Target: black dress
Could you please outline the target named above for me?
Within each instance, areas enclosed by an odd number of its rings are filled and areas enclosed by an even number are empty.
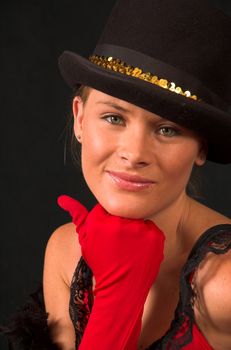
[[[169,330],[162,338],[150,345],[147,350],[162,350],[167,349],[176,350],[183,349],[185,345],[190,343],[193,337],[192,332],[194,321],[193,305],[194,299],[194,293],[191,284],[191,276],[208,253],[211,252],[215,254],[225,254],[231,247],[231,224],[221,224],[212,227],[204,232],[200,237],[194,246],[181,272],[180,279],[180,288],[179,301],[175,312],[175,316],[172,322]],[[31,294],[31,300],[17,313],[8,326],[0,328],[8,337],[10,350],[18,349],[29,350],[48,350],[59,349],[58,345],[53,343],[50,336],[52,325],[48,329],[47,322],[47,315],[45,311],[42,293],[42,287],[36,293]],[[74,273],[71,285],[69,311],[75,329],[76,339],[76,349],[78,349],[80,343],[91,312],[94,301],[93,292],[92,272],[83,258],[81,257]],[[180,330],[181,336],[177,336]],[[181,332],[183,326],[185,331]],[[19,344],[20,348],[14,345]]]

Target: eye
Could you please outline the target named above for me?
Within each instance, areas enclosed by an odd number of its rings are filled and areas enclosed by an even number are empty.
[[[161,134],[161,135],[169,137],[177,136],[175,135],[179,134],[179,131],[176,129],[172,127],[168,126],[164,126],[159,129]]]
[[[110,114],[105,116],[102,118],[111,124],[118,125],[124,125],[124,120],[121,116],[112,114]]]

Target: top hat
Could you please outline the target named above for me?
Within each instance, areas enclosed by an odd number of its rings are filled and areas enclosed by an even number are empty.
[[[118,98],[127,101],[194,131],[208,140],[208,150],[207,159],[219,163],[231,163],[231,113],[229,109],[231,102],[231,19],[219,9],[212,6],[208,0],[118,0],[114,7],[98,43],[90,58],[85,58],[73,52],[66,51],[59,57],[59,67],[66,82],[73,88],[83,85],[91,87]]]

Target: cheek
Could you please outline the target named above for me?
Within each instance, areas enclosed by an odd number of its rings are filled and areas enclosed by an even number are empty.
[[[163,175],[170,183],[174,182],[176,186],[182,186],[180,187],[186,186],[190,176],[197,154],[198,150],[198,145],[194,142],[187,142],[183,145],[171,145],[171,147],[160,155],[159,160],[160,158],[160,166]]]
[[[113,143],[105,132],[100,127],[96,126],[91,123],[86,123],[83,128],[82,141],[82,148],[81,152],[82,166],[83,174],[87,183],[91,190],[93,190],[92,186],[96,187],[99,182],[99,177],[107,162],[110,158],[113,153]]]
[[[95,129],[93,124],[88,116],[86,116],[83,121],[82,142],[82,153],[83,161],[84,161],[86,157],[91,157],[94,153],[98,153],[102,147],[102,140],[100,136]]]

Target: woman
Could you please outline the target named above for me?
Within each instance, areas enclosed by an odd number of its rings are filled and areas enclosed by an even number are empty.
[[[229,276],[231,220],[188,196],[185,190],[193,168],[203,166],[207,158],[219,162],[229,162],[231,119],[223,100],[230,102],[231,94],[217,79],[224,77],[224,67],[215,63],[221,61],[229,67],[231,60],[230,31],[230,20],[206,2],[195,1],[187,5],[181,1],[118,1],[95,50],[89,61],[71,52],[65,52],[60,58],[60,67],[65,80],[73,87],[83,86],[73,99],[74,135],[81,144],[83,174],[90,189],[106,212],[96,211],[87,215],[77,201],[64,196],[59,199],[59,204],[71,213],[74,222],[58,228],[51,238],[47,248],[44,275],[44,287],[46,308],[49,314],[49,320],[58,323],[55,339],[65,349],[74,349],[75,333],[68,311],[70,288],[72,293],[71,312],[79,344],[81,339],[80,349],[100,348],[105,349],[140,349],[164,347],[231,349],[230,327],[231,323],[229,290],[231,281]],[[136,276],[144,276],[140,283],[133,280],[132,286],[138,295],[143,290],[144,313],[139,313],[135,307],[140,303],[133,294],[126,298],[126,286],[128,294],[130,272],[122,270],[118,281],[111,276],[127,263],[113,250],[115,217],[151,220],[162,233],[158,233],[153,243],[155,249],[149,251],[147,246],[146,227],[142,227],[143,239],[137,247],[132,237],[123,253],[131,260],[136,253],[140,259],[132,261]],[[73,273],[82,254],[93,272],[93,287],[95,299],[93,303],[90,283],[86,290],[91,294],[83,294],[87,299],[79,297],[78,279],[81,274],[81,261],[72,281]],[[210,249],[223,234],[223,255],[199,253],[200,249]],[[186,264],[179,284],[180,273],[192,249],[202,234],[196,251]],[[127,244],[125,231],[120,226],[120,240],[117,249]],[[88,316],[81,323],[74,317],[83,300],[82,309],[78,310]],[[147,265],[157,265],[154,272],[140,267],[144,259]],[[149,285],[144,286],[149,274],[153,274]],[[113,258],[108,257],[100,258],[109,251]],[[193,267],[189,276],[189,261]],[[110,301],[118,293],[117,301]],[[174,321],[174,312],[179,302],[178,308]],[[160,234],[165,237],[165,243],[160,239]],[[196,253],[200,257],[196,264],[195,257]],[[204,261],[196,268],[202,256]],[[117,259],[122,259],[117,265],[113,262]],[[92,307],[91,313],[84,305]],[[164,244],[164,260],[161,254]],[[112,221],[107,222],[109,213]],[[105,273],[110,271],[110,279]],[[93,232],[98,235],[95,241]],[[115,283],[117,288],[109,287]],[[122,279],[123,272],[127,278]],[[210,20],[213,26],[207,25]],[[211,76],[212,71],[217,78]]]
[[[59,205],[71,214],[73,221],[58,228],[52,235],[47,246],[44,269],[44,297],[53,342],[62,349],[148,349],[231,349],[231,324],[230,275],[231,219],[203,205],[188,195],[186,189],[193,169],[204,165],[206,159],[220,163],[230,163],[231,116],[228,112],[228,105],[231,101],[231,91],[229,82],[231,59],[231,20],[205,0],[196,0],[192,2],[163,0],[118,0],[98,44],[89,60],[71,52],[65,52],[60,59],[60,68],[64,78],[71,87],[77,90],[73,99],[73,134],[81,145],[82,170],[87,184],[99,203],[90,213],[75,199],[65,196],[59,197]]]

